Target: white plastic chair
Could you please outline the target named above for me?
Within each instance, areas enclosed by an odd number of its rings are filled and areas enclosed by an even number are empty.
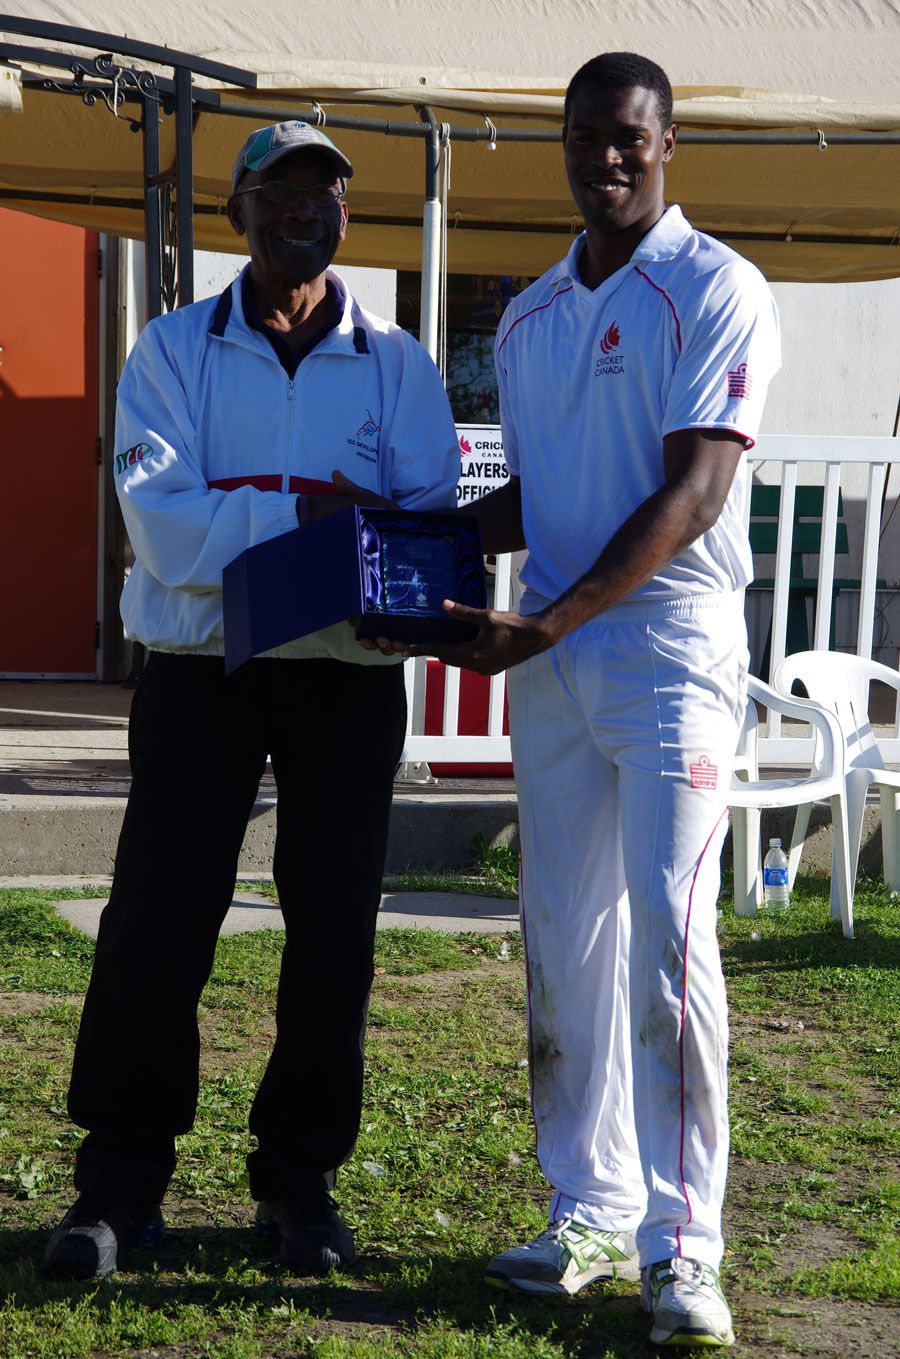
[[[752,676],[748,680],[748,700],[734,764],[730,795],[734,868],[734,898],[736,914],[754,915],[763,899],[760,859],[760,809],[796,806],[807,807],[824,798],[831,803],[834,840],[831,914],[841,919],[845,938],[853,938],[852,881],[845,800],[842,732],[836,717],[816,704],[779,692]],[[807,776],[784,779],[760,779],[757,755],[758,724],[757,702],[768,708],[811,724],[817,744],[813,766]],[[793,884],[799,853],[788,881]]]
[[[869,692],[871,681],[878,680],[900,693],[900,673],[866,658],[830,651],[808,651],[791,655],[780,664],[774,677],[774,683],[780,694],[789,694],[795,681],[802,682],[812,700],[835,715],[840,725],[843,739],[847,818],[851,869],[851,886],[855,889],[867,793],[870,786],[876,785],[880,792],[884,878],[889,892],[900,892],[900,771],[887,769],[869,720]],[[802,854],[811,810],[809,802],[799,805],[791,850],[798,864]]]

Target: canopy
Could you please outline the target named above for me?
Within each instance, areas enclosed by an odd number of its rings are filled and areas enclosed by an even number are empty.
[[[426,103],[449,129],[448,268],[458,272],[539,274],[564,252],[578,223],[567,188],[559,142],[564,85],[583,60],[603,49],[636,50],[662,63],[673,81],[681,143],[667,172],[667,200],[680,203],[689,219],[752,258],[772,280],[846,281],[900,276],[900,57],[896,0],[688,0],[633,0],[627,9],[608,0],[458,0],[446,11],[429,0],[312,0],[299,7],[284,0],[188,5],[179,0],[132,0],[127,9],[129,37],[244,69],[254,89],[195,75],[207,101],[259,110],[252,122],[197,104],[194,137],[195,234],[200,248],[242,251],[223,214],[234,153],[251,128],[278,116],[320,118],[357,168],[349,196],[351,224],[340,258],[346,263],[416,269],[421,265],[425,151],[417,108]],[[26,73],[18,112],[0,103],[0,203],[117,234],[140,237],[143,231],[141,138],[131,130],[140,106],[125,102],[114,116],[105,105],[39,88]],[[27,73],[39,69],[20,49],[41,47],[94,54],[98,49],[3,33],[7,18],[50,20],[106,33],[125,17],[107,4],[8,2],[0,21],[0,60]],[[175,164],[174,118],[163,114],[160,130],[162,168]],[[511,128],[550,133],[545,141],[505,141]],[[172,70],[125,56],[118,61],[171,79]],[[377,132],[340,127],[347,117],[377,121]],[[68,70],[45,68],[44,75],[59,83],[72,82]],[[493,150],[489,142],[491,125],[500,132]],[[805,133],[804,145],[785,140]]]

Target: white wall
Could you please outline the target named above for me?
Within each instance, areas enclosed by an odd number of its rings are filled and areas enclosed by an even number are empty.
[[[781,316],[784,364],[770,389],[763,421],[764,434],[818,434],[888,435],[892,434],[900,388],[900,279],[870,283],[842,284],[773,284],[773,289]]]

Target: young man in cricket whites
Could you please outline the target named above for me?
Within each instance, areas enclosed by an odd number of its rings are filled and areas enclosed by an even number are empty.
[[[520,1291],[576,1291],[597,1278],[642,1276],[642,1304],[652,1315],[651,1341],[663,1345],[728,1345],[733,1339],[730,1313],[720,1285],[721,1219],[728,1156],[726,999],[715,932],[720,850],[726,829],[729,774],[745,700],[747,654],[742,595],[753,568],[743,516],[750,484],[745,452],[755,440],[767,385],[780,364],[778,320],[769,287],[754,265],[688,224],[679,207],[664,204],[664,171],[676,148],[670,83],[659,65],[630,53],[606,53],[582,66],[567,89],[563,146],[569,185],[586,227],[564,259],[512,302],[500,323],[495,352],[509,483],[466,509],[480,516],[486,551],[529,549],[519,614],[446,607],[480,625],[476,641],[439,650],[440,659],[489,674],[508,669],[511,739],[518,787],[522,852],[521,913],[527,960],[531,1082],[539,1161],[552,1189],[548,1228],[536,1240],[496,1255],[486,1271],[491,1282]]]

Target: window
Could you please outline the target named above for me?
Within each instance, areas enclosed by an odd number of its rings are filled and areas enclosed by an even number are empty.
[[[509,303],[532,280],[522,276],[453,275],[447,278],[447,389],[455,421],[460,424],[499,424],[499,404],[493,361],[494,338],[499,321]],[[421,299],[421,273],[400,271],[397,276],[397,323],[418,337]]]

